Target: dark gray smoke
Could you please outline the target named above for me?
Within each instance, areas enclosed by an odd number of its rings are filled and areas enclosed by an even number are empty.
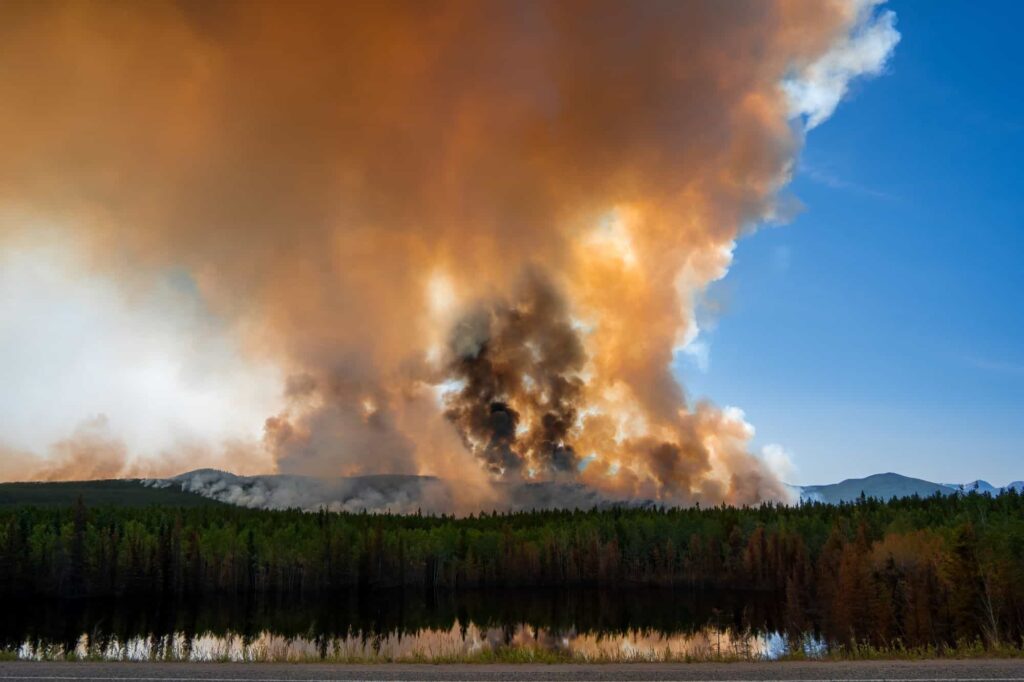
[[[583,385],[580,374],[587,359],[580,338],[573,327],[565,301],[541,272],[532,269],[523,279],[511,300],[490,302],[467,315],[456,325],[449,344],[452,358],[448,368],[448,379],[461,386],[446,397],[446,416],[457,428],[465,444],[495,475],[530,474],[556,474],[575,471],[579,459],[571,443],[579,412]]]

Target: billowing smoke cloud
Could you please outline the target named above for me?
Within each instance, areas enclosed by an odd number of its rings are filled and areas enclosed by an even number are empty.
[[[135,4],[8,2],[0,10],[0,239],[31,239],[41,221],[75,236],[96,269],[135,289],[170,269],[186,274],[211,312],[227,324],[246,355],[290,374],[282,411],[267,418],[262,446],[282,473],[333,476],[365,473],[428,474],[460,480],[455,505],[474,505],[499,494],[495,480],[573,479],[611,495],[736,502],[785,497],[779,481],[745,448],[752,431],[737,411],[690,403],[669,369],[673,354],[696,335],[692,302],[729,264],[735,239],[758,220],[777,215],[776,192],[786,181],[802,132],[791,116],[803,113],[816,126],[835,105],[799,102],[800,84],[830,79],[837,102],[851,77],[879,71],[896,40],[859,61],[835,56],[893,23],[869,3],[826,1],[584,3],[560,0],[549,2],[151,3]]]

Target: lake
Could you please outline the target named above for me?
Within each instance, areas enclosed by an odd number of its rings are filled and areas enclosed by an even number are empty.
[[[326,660],[375,661],[406,660],[646,660],[730,658],[775,659],[796,645],[812,655],[823,648],[814,632],[785,637],[779,616],[783,607],[777,598],[761,593],[629,589],[625,590],[498,590],[443,593],[378,592],[334,595],[317,600],[211,598],[197,601],[77,600],[7,603],[0,614],[0,649],[26,660],[76,657],[115,660]]]

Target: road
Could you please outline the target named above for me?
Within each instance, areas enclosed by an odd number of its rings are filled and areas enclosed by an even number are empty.
[[[664,681],[674,680],[719,682],[768,680],[802,682],[833,680],[860,681],[910,681],[915,680],[1024,682],[1024,660],[943,660],[908,662],[873,661],[861,662],[795,662],[704,664],[505,665],[389,665],[356,666],[321,664],[80,663],[0,662],[0,681],[83,681],[142,680],[150,682],[233,682],[244,680],[267,682],[315,682],[400,681],[559,682],[591,681],[602,682]]]

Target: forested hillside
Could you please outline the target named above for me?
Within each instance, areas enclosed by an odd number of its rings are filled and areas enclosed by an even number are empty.
[[[215,506],[221,504],[215,500],[171,487],[158,487],[145,485],[142,481],[129,479],[114,479],[110,480],[78,481],[16,482],[0,482],[0,507],[39,506],[49,507],[70,506],[80,499],[89,506],[105,505],[131,507],[166,506],[180,507]]]
[[[995,498],[979,495],[903,499],[885,503],[871,500],[839,506],[808,504],[798,507],[569,511],[477,515],[470,518],[259,511],[225,506],[190,508],[26,507],[0,510],[0,598],[17,595],[76,596],[104,595],[291,594],[398,587],[435,590],[475,588],[672,586],[676,589],[719,588],[770,592],[783,604],[783,626],[796,632],[820,627],[830,639],[914,646],[972,640],[1020,645],[1024,627],[1024,497],[1012,492]]]

